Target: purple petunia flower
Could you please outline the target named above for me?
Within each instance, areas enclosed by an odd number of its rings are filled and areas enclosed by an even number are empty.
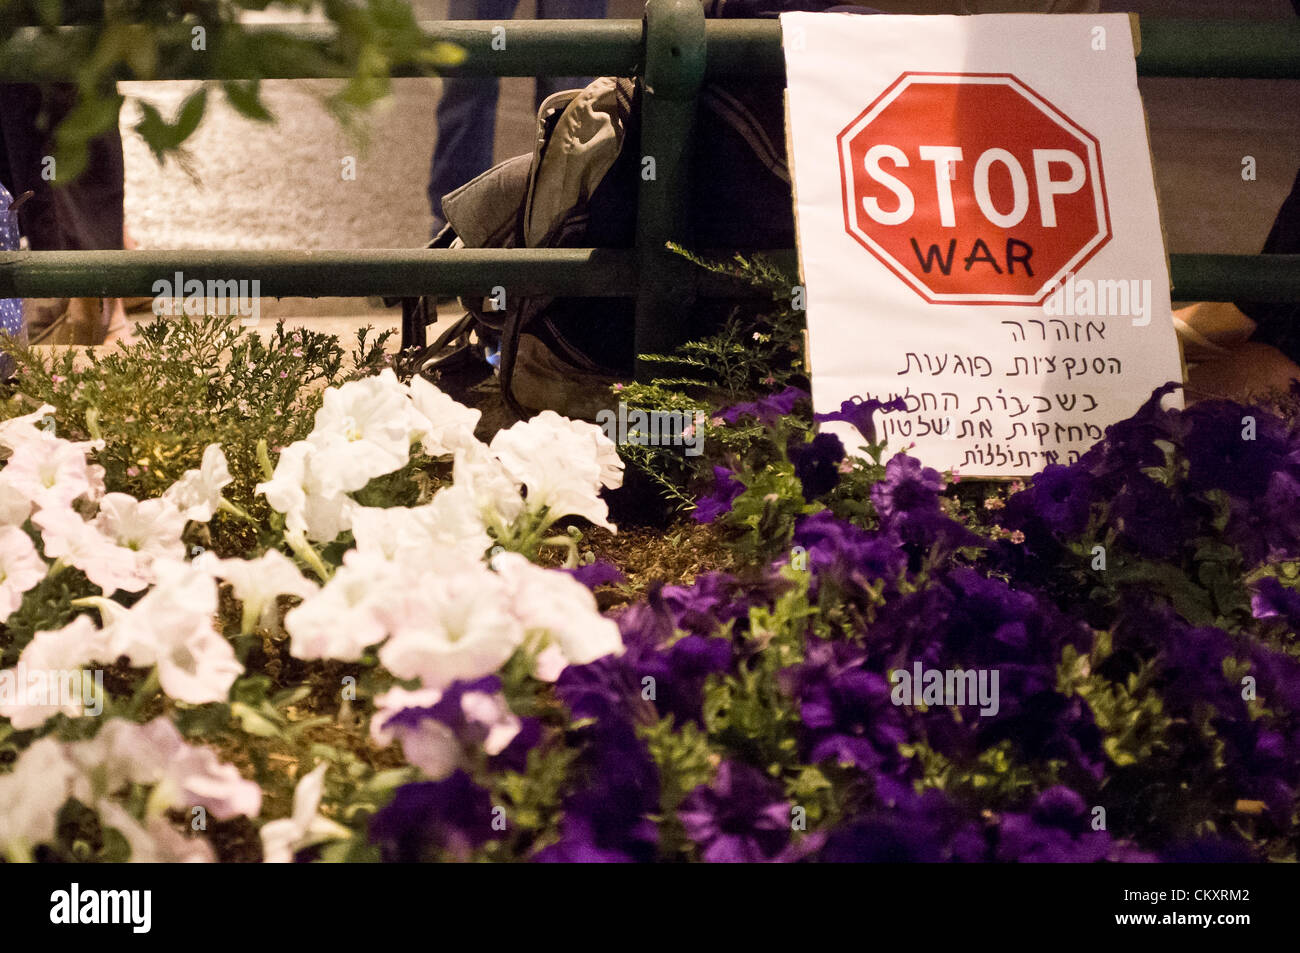
[[[1051,464],[1034,477],[1031,486],[1012,497],[1008,504],[1008,513],[1002,524],[1011,526],[1019,510],[1028,509],[1052,532],[1066,536],[1076,535],[1086,527],[1091,506],[1095,498],[1094,480],[1083,467]]]
[[[1300,590],[1284,587],[1276,577],[1269,576],[1262,579],[1257,585],[1251,601],[1252,613],[1255,618],[1261,619],[1278,618],[1285,622],[1294,630],[1300,633]]]
[[[831,491],[838,484],[840,476],[838,465],[846,456],[845,448],[837,436],[827,433],[818,434],[809,442],[793,443],[788,450],[789,457],[794,466],[796,476],[800,479],[804,498],[810,502]]]
[[[829,580],[845,591],[852,591],[853,586],[864,588],[879,579],[893,581],[905,570],[907,561],[900,538],[890,532],[869,533],[850,523],[837,519],[830,510],[823,510],[801,519],[796,525],[792,543],[805,549],[814,584],[809,591],[815,596],[821,580]]]
[[[627,861],[645,862],[654,859],[658,844],[658,828],[649,815],[658,810],[660,789],[657,768],[644,742],[639,739],[630,723],[609,714],[583,732],[585,747],[579,766],[588,782],[565,799],[560,841],[540,852],[535,859],[542,862],[564,862],[574,860]]]
[[[885,478],[872,487],[871,500],[879,516],[882,531],[895,533],[904,542],[924,551],[934,551],[938,554],[964,546],[984,546],[987,542],[945,514],[940,505],[940,493],[944,487],[943,477],[932,468],[924,467],[916,458],[899,453],[889,460],[885,468]]]
[[[1170,382],[1156,389],[1133,416],[1106,428],[1104,439],[1087,451],[1075,465],[1089,472],[1098,482],[1097,491],[1103,495],[1114,491],[1117,482],[1144,468],[1163,465],[1165,461],[1164,451],[1156,444],[1157,440],[1180,442],[1180,419],[1174,411],[1162,409],[1160,405],[1164,398],[1182,386],[1178,383]]]
[[[1108,832],[1091,830],[1086,804],[1081,796],[1069,788],[1056,786],[1041,793],[1028,813],[1009,813],[1002,816],[994,856],[997,861],[1066,863],[1077,862],[1096,862],[1107,858],[1113,847]]]
[[[735,478],[735,473],[726,467],[713,466],[714,486],[711,492],[697,501],[696,507],[692,514],[693,519],[699,523],[710,523],[731,510],[733,501],[745,491],[745,485]]]
[[[487,791],[477,787],[465,772],[457,771],[445,780],[412,783],[399,787],[392,801],[371,818],[369,832],[370,840],[379,846],[385,862],[417,862],[437,853],[446,853],[459,860],[467,859],[472,851],[494,837],[492,804]]]
[[[1239,499],[1250,501],[1266,492],[1270,478],[1285,462],[1288,450],[1286,428],[1281,420],[1265,410],[1225,401],[1202,401],[1183,413],[1180,421],[1187,431],[1181,448],[1188,461],[1187,486],[1193,492],[1220,489]]]
[[[814,415],[814,420],[819,423],[837,421],[842,421],[855,427],[862,436],[866,444],[873,444],[878,441],[873,417],[876,412],[906,411],[906,401],[902,397],[886,402],[873,398],[865,401],[857,396],[843,402],[838,411]]]
[[[891,802],[830,833],[816,860],[833,863],[928,863],[944,861],[977,862],[987,860],[988,847],[979,825],[962,815],[944,792],[931,787],[920,795],[906,788]]]
[[[780,683],[785,691],[799,701],[806,739],[807,759],[813,763],[829,760],[873,772],[882,766],[897,767],[900,762],[898,747],[906,735],[900,711],[891,701],[889,685],[881,675],[863,668],[867,653],[844,643],[812,639],[808,644],[805,663],[781,672]]]
[[[603,560],[599,560],[590,564],[571,569],[561,570],[571,575],[590,589],[606,585],[613,585],[623,582],[626,578],[622,572],[610,562]]]
[[[784,798],[780,784],[749,765],[723,760],[712,784],[696,787],[679,806],[678,815],[689,837],[699,845],[704,860],[712,863],[767,862],[777,860],[789,842],[791,830],[791,806]]]
[[[890,459],[886,465],[885,478],[872,487],[871,498],[882,521],[906,517],[916,512],[928,512],[938,507],[939,493],[945,488],[942,476],[932,468],[924,467],[918,459],[904,454],[899,454]]]
[[[795,405],[809,396],[807,392],[793,386],[789,386],[779,393],[767,396],[756,401],[738,404],[721,411],[719,416],[729,424],[735,424],[742,416],[752,416],[765,426],[773,426],[781,417],[788,416],[793,410]]]
[[[748,613],[745,601],[734,594],[735,583],[722,573],[704,575],[692,587],[653,587],[645,602],[627,610],[619,619],[626,651],[618,656],[607,656],[586,665],[567,667],[556,683],[557,693],[577,718],[616,716],[650,723],[665,715],[672,715],[678,723],[702,721],[702,690],[708,675],[728,670],[733,664],[734,649],[730,639],[693,633],[713,633],[739,612]],[[673,639],[683,629],[689,634]]]

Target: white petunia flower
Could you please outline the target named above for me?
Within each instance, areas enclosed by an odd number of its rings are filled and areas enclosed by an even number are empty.
[[[281,451],[271,480],[258,485],[255,492],[266,495],[269,506],[286,516],[286,527],[291,531],[305,533],[309,539],[319,542],[330,542],[350,526],[350,512],[357,505],[341,491],[329,489],[320,476],[319,468],[328,462],[318,456],[318,446],[307,441],[298,441]]]
[[[65,670],[76,669],[96,661],[104,662],[114,660],[106,654],[110,651],[109,641],[105,633],[95,625],[91,616],[83,613],[76,616],[59,630],[39,630],[21,653],[19,659],[29,670]]]
[[[46,428],[47,423],[53,420],[55,409],[52,405],[42,404],[38,409],[29,414],[0,421],[0,446],[13,450],[27,441],[46,439],[53,436]]]
[[[287,613],[284,625],[290,637],[290,655],[303,660],[326,659],[357,662],[368,647],[384,640],[389,634],[382,615],[385,605],[395,599],[400,589],[394,578],[391,564],[381,557],[350,550],[344,555],[344,563],[325,585]]]
[[[97,806],[101,821],[106,826],[118,830],[130,846],[130,863],[214,863],[217,857],[210,844],[202,837],[188,837],[176,829],[164,816],[149,816],[143,825],[116,802],[103,800]]]
[[[529,420],[520,422],[494,436],[489,448],[500,460],[510,477],[527,487],[527,508],[535,513],[545,506],[550,521],[568,515],[581,516],[596,525],[615,530],[608,520],[608,507],[598,494],[602,484],[602,466],[598,459],[596,443],[588,434],[574,430],[568,420],[551,411],[544,411]]]
[[[508,604],[535,648],[540,650],[536,676],[552,682],[567,664],[584,665],[604,656],[621,654],[624,649],[617,623],[601,615],[593,595],[589,589],[569,574],[536,566],[517,553],[500,553],[491,561],[508,590]]]
[[[394,563],[419,566],[431,571],[455,571],[468,562],[480,562],[492,542],[474,505],[472,493],[466,487],[450,486],[438,490],[430,503],[415,507],[357,507],[350,518],[358,552],[378,555]]]
[[[467,407],[443,392],[427,380],[417,375],[410,382],[410,396],[415,409],[424,422],[417,434],[425,454],[431,457],[441,457],[469,447],[478,442],[473,433],[481,416],[481,411]]]
[[[69,746],[68,756],[81,772],[73,794],[88,805],[111,795],[129,783],[154,787],[149,800],[150,810],[157,813],[200,806],[222,821],[238,816],[256,817],[261,811],[262,790],[258,784],[242,777],[233,765],[221,762],[211,748],[186,743],[171,720],[162,715],[143,725],[120,718],[111,719],[92,739]]]
[[[82,614],[60,629],[38,632],[20,654],[17,668],[0,672],[0,717],[8,718],[14,729],[22,731],[37,728],[60,712],[73,719],[84,716],[88,704],[93,705],[94,699],[85,697],[85,682],[78,678],[74,691],[65,693],[59,681],[60,673],[79,672],[92,662],[112,659],[104,633],[96,627],[89,616]],[[43,673],[48,682],[43,703],[35,702],[26,690],[28,686],[19,683],[20,676],[30,677],[32,673]],[[11,698],[9,687],[16,688],[16,692]]]
[[[31,499],[7,477],[5,471],[0,471],[0,525],[19,526],[27,520],[32,513],[33,505]]]
[[[58,813],[72,792],[72,788],[77,772],[65,755],[63,744],[47,736],[35,742],[22,753],[9,773],[0,776],[0,848],[12,858],[27,859],[32,848],[54,838]]]
[[[428,428],[428,421],[412,406],[408,389],[398,382],[391,368],[375,376],[347,383],[325,391],[321,408],[317,412],[313,431],[307,439],[317,448],[318,461],[313,467],[325,496],[360,490],[372,479],[398,470],[408,462],[412,435]]]
[[[401,679],[419,679],[424,687],[442,688],[457,680],[477,678],[497,671],[522,643],[524,632],[517,619],[509,612],[507,589],[495,575],[480,565],[454,575],[429,575],[423,585],[409,592],[392,624],[393,634],[378,652],[381,663]]]
[[[181,537],[187,520],[171,501],[158,499],[140,501],[125,493],[108,493],[100,502],[99,513],[94,522],[102,534],[119,546],[136,553],[144,560],[147,569],[152,569],[153,563],[160,560],[183,560],[187,551]]]
[[[71,508],[42,509],[30,518],[41,531],[44,552],[46,557],[60,560],[80,570],[109,597],[118,590],[137,592],[145,588],[153,581],[152,558],[118,545],[107,537],[93,524],[87,522]]]
[[[27,533],[14,526],[0,526],[0,623],[4,623],[23,601],[23,595],[41,582],[47,574],[48,566],[39,554]]]
[[[265,863],[291,863],[296,851],[324,841],[351,837],[351,833],[347,828],[319,814],[319,805],[322,797],[326,764],[322,763],[298,782],[295,790],[291,817],[266,823],[260,830]]]
[[[489,523],[510,524],[524,511],[525,503],[520,493],[519,484],[506,470],[501,461],[483,444],[476,444],[456,452],[453,465],[453,483],[459,492],[468,493],[476,511]]]
[[[222,502],[222,490],[233,481],[228,463],[220,444],[211,444],[205,448],[199,469],[187,470],[181,478],[164,492],[163,499],[170,501],[189,521],[204,522],[210,521]]]
[[[160,563],[157,583],[129,610],[108,599],[85,600],[100,608],[112,657],[126,655],[134,667],[157,667],[161,688],[168,696],[192,704],[226,701],[232,684],[244,669],[235,656],[232,645],[212,626],[219,600],[214,578],[186,563]]]
[[[166,770],[151,798],[154,808],[163,810],[177,808],[188,810],[195,806],[202,806],[220,820],[227,820],[237,816],[257,817],[261,810],[262,790],[258,784],[242,777],[233,765],[221,762],[210,748],[186,744],[177,736],[172,752],[164,762]]]
[[[612,489],[616,489],[622,486],[625,464],[618,452],[616,444],[610,440],[602,428],[586,421],[569,419],[568,426],[575,434],[591,443],[595,459],[600,469],[600,481],[602,486]]]
[[[37,508],[65,508],[81,496],[94,498],[101,474],[88,463],[84,449],[79,445],[47,435],[37,429],[35,438],[17,443],[4,468],[4,478],[10,492],[23,495]]]
[[[295,563],[277,550],[269,550],[256,559],[221,559],[207,551],[192,563],[195,567],[228,583],[243,606],[243,634],[248,634],[257,625],[270,625],[275,612],[278,597],[282,595],[298,596],[303,599],[309,598],[318,591],[319,586],[302,575]]]

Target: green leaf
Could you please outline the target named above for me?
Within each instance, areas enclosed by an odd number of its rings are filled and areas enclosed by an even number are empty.
[[[246,733],[261,737],[279,737],[281,733],[281,728],[268,718],[249,706],[241,702],[233,702],[231,706],[231,713],[239,722],[241,727]]]
[[[256,80],[239,81],[239,79],[223,82],[222,87],[227,100],[235,110],[248,119],[259,122],[268,123],[274,122],[274,117],[260,100],[260,82]]]

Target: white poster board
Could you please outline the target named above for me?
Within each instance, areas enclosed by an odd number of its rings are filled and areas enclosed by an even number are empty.
[[[891,453],[906,448],[928,465],[970,476],[1019,476],[1073,460],[1101,437],[1106,426],[1131,415],[1159,384],[1182,379],[1145,119],[1137,85],[1130,20],[1127,15],[900,16],[794,13],[781,15],[788,76],[788,127],[815,410],[834,411],[849,397],[904,398],[908,411],[876,415],[877,434]],[[831,423],[851,450],[862,441],[848,424]]]

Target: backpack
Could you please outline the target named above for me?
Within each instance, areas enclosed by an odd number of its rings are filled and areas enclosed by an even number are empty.
[[[591,247],[625,249],[634,248],[640,164],[640,84],[629,78],[599,77],[584,89],[555,93],[539,107],[534,152],[503,161],[442,199],[447,223],[428,248]],[[500,298],[461,298],[466,313],[414,360],[420,373],[445,372],[474,363],[495,369],[506,404],[521,418],[547,408],[577,418],[592,419],[608,402],[609,386],[633,376],[635,299],[507,295],[502,308]],[[785,146],[783,77],[706,82],[700,92],[690,207],[693,246],[741,251],[793,247],[795,239],[792,195]],[[832,5],[821,0],[708,0],[705,16],[750,17],[776,15],[785,10],[826,10]],[[704,337],[725,317],[726,302],[701,300],[692,314],[693,324]],[[421,327],[436,315],[436,299],[404,300],[404,328]]]

